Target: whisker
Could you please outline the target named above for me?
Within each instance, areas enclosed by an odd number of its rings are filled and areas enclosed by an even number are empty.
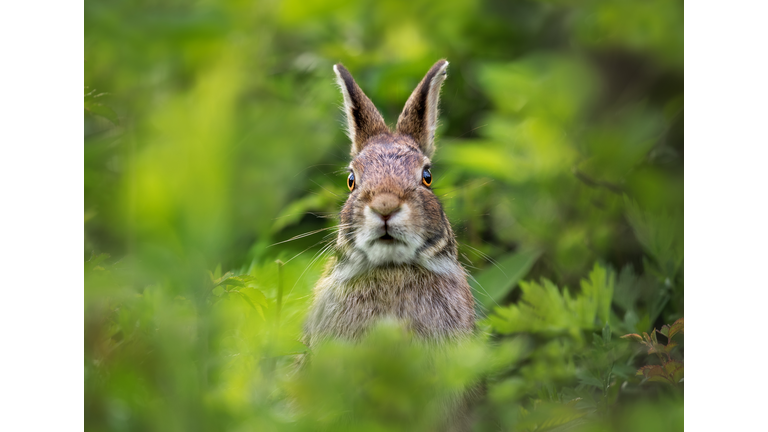
[[[470,249],[480,256],[485,259],[492,264],[503,273],[505,277],[508,277],[501,267],[499,266],[497,262],[488,255],[481,251],[467,244],[463,243],[460,244]]]
[[[337,194],[326,188],[320,184],[315,181],[311,179],[309,180],[327,192],[333,195],[338,198],[341,198],[341,196]]]
[[[461,252],[461,256],[466,259],[465,266],[473,269],[478,270],[478,267],[472,265],[472,262],[466,254],[462,253]]]
[[[463,137],[472,132],[481,128],[488,126],[488,124],[484,124],[471,129],[468,131],[459,136],[459,138]]]
[[[318,218],[331,219],[337,219],[340,215],[336,212],[306,212],[306,214],[309,214],[314,216]]]
[[[333,246],[333,242],[331,242],[324,247],[317,253],[315,255],[311,262],[306,266],[304,270],[291,288],[285,296],[289,295],[301,279],[306,272],[329,248]]]
[[[279,242],[273,244],[268,247],[270,247],[281,244],[296,240],[312,235],[319,233],[323,231],[335,229],[341,229],[347,226],[341,225],[335,225],[337,226],[328,227],[300,234],[293,237],[289,239]]]
[[[284,263],[283,262],[284,265],[288,263],[297,257],[304,253],[308,250],[316,246],[325,242],[327,240],[320,240],[322,241],[318,242],[311,246],[307,248],[295,255]]]
[[[483,292],[487,297],[491,299],[496,306],[501,307],[490,295],[485,289],[477,280],[474,276],[469,273],[467,273],[468,277],[472,279],[477,285],[477,286],[481,288]]]

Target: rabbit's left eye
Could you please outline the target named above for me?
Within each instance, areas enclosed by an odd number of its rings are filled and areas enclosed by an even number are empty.
[[[431,172],[429,168],[425,168],[423,171],[422,176],[422,181],[425,186],[430,187],[432,183],[432,177]]]

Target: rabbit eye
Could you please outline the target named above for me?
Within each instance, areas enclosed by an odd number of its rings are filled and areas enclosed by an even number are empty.
[[[350,173],[347,180],[347,184],[350,191],[351,191],[354,189],[355,185],[355,180],[354,173]]]
[[[425,186],[430,187],[432,183],[432,177],[431,172],[429,168],[425,168],[423,171],[422,176],[422,181]]]

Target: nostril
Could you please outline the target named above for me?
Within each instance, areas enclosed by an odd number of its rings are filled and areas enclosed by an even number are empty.
[[[390,209],[379,209],[372,207],[370,208],[385,222],[389,220],[399,211],[399,206],[398,208]]]

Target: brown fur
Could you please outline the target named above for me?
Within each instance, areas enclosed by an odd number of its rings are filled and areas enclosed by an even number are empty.
[[[315,331],[311,333],[310,345],[315,345],[318,341],[330,337],[355,340],[360,338],[377,319],[389,317],[404,321],[421,338],[431,340],[454,339],[470,335],[474,329],[473,299],[468,287],[455,277],[440,277],[418,266],[403,265],[375,268],[365,275],[340,285],[327,273],[317,284],[315,304],[309,319]]]
[[[341,224],[336,245],[336,255],[316,287],[314,304],[306,325],[306,338],[310,346],[327,337],[357,340],[378,319],[388,317],[402,320],[421,338],[432,340],[452,339],[470,335],[474,329],[474,300],[463,269],[457,260],[457,245],[449,223],[435,194],[421,183],[422,170],[431,165],[427,153],[432,153],[439,91],[445,76],[448,61],[440,60],[429,71],[411,95],[398,121],[396,134],[389,131],[382,117],[345,68],[339,64],[333,67],[343,94],[352,144],[353,159],[349,167],[355,174],[356,184],[340,213]],[[382,214],[398,211],[402,207],[408,207],[408,217],[398,225],[385,228],[409,243],[408,252],[416,251],[413,259],[400,262],[378,262],[376,257],[357,237],[367,219],[366,211]]]
[[[420,340],[437,345],[470,337],[475,329],[474,299],[464,270],[457,260],[457,244],[449,222],[437,197],[422,181],[423,170],[430,167],[430,158],[434,152],[434,138],[440,89],[448,63],[441,59],[429,71],[407,101],[394,133],[388,129],[382,117],[345,68],[339,64],[334,67],[343,96],[349,136],[352,142],[350,170],[355,174],[355,186],[340,212],[340,226],[332,257],[316,286],[314,302],[305,326],[304,340],[311,349],[324,339],[359,340],[380,319],[395,319],[409,327]],[[457,429],[468,429],[467,399],[458,396],[456,404],[446,408],[448,424]]]

